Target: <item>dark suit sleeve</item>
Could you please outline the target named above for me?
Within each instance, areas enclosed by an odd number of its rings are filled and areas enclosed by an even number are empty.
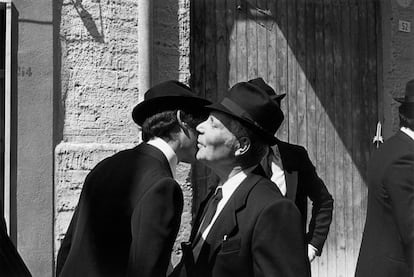
[[[255,226],[252,241],[252,252],[255,277],[276,276],[291,277],[295,277],[299,276],[303,277],[310,276],[310,267],[305,248],[304,236],[302,231],[300,214],[294,203],[286,199],[274,201],[262,211]]]
[[[384,185],[390,197],[390,202],[392,206],[392,210],[395,221],[397,224],[407,258],[407,261],[414,262],[414,153],[400,158],[388,167],[384,175],[385,176]]]
[[[132,240],[129,257],[128,272],[127,276],[156,277],[160,276],[165,277],[170,259],[173,245],[179,229],[183,204],[183,194],[177,182],[170,178],[164,178],[152,186],[144,195],[135,208],[131,220],[131,224]]]
[[[310,160],[305,149],[303,149],[301,156],[302,165],[299,169],[298,185],[304,190],[306,195],[312,202],[312,212],[307,235],[306,234],[307,243],[309,243],[318,249],[317,256],[321,255],[322,249],[327,237],[332,219],[333,209],[333,199],[322,180],[318,175],[314,166]]]
[[[59,249],[56,264],[56,276],[59,276],[66,261],[68,255],[71,248],[72,238],[76,224],[78,215],[78,208],[76,208],[71,220],[70,224],[68,228],[64,238]]]

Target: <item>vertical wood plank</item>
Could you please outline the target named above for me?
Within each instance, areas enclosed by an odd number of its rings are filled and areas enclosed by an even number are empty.
[[[259,27],[257,23],[258,20],[257,15],[257,11],[256,9],[257,5],[256,0],[252,0],[247,2],[246,7],[247,28],[246,32],[247,50],[246,56],[247,60],[247,74],[246,78],[239,79],[239,81],[247,81],[250,79],[257,77],[258,73],[258,47],[257,49],[258,42],[257,31]]]
[[[289,46],[287,41],[288,29],[288,25],[287,16],[288,12],[287,7],[287,0],[277,0],[275,4],[276,23],[275,27],[276,37],[276,70],[277,74],[276,79],[276,85],[275,89],[278,94],[288,93],[288,58]],[[289,137],[288,131],[289,119],[289,96],[285,96],[281,103],[281,107],[284,112],[285,118],[282,124],[277,133],[277,137],[283,140],[287,141]]]
[[[348,0],[341,0],[340,4],[342,28],[341,32],[342,36],[343,65],[342,76],[342,82],[343,94],[342,101],[344,118],[343,121],[343,132],[341,135],[344,146],[344,150],[343,157],[344,161],[343,172],[343,180],[344,190],[343,194],[344,204],[345,236],[346,258],[345,262],[346,270],[346,276],[354,275],[355,262],[354,247],[355,249],[354,232],[354,224],[349,224],[353,221],[352,209],[353,205],[352,188],[352,156],[347,149],[352,149],[352,121],[347,119],[346,115],[352,114],[352,94],[350,85],[352,80],[351,77],[351,45],[350,10]]]
[[[327,102],[325,98],[325,81],[326,83],[325,74],[324,57],[325,53],[324,48],[324,11],[323,0],[315,0],[315,44],[316,72],[315,93],[317,94],[315,106],[316,131],[317,135],[316,144],[316,166],[319,175],[325,183],[329,191],[332,192],[333,186],[334,184],[327,182],[326,155],[326,147],[325,149],[326,140],[325,136],[326,130],[326,114],[324,104]],[[312,276],[328,277],[328,262],[330,238],[333,231],[331,231],[326,242],[321,256],[312,263]]]
[[[204,39],[205,49],[205,55],[204,59],[205,63],[205,88],[206,98],[216,102],[217,98],[217,70],[218,66],[217,61],[216,47],[217,43],[217,35],[216,30],[217,26],[216,17],[216,6],[215,8],[216,0],[204,0],[206,9],[204,10],[206,19],[204,24],[205,28],[205,35]]]
[[[199,95],[205,97],[205,88],[204,69],[203,67],[205,63],[204,56],[205,58],[205,49],[204,38],[205,26],[204,5],[204,0],[200,1],[192,1],[190,7],[191,16],[190,17],[191,24],[190,33],[190,47],[192,53],[198,53],[195,55],[191,55],[190,60],[190,64],[191,80],[190,82],[191,86],[198,96]]]
[[[272,22],[268,25],[268,29],[266,29],[266,34],[267,48],[266,50],[267,54],[267,58],[264,62],[268,65],[266,67],[267,69],[267,81],[270,86],[274,89],[277,94],[278,92],[276,83],[277,75],[277,59],[276,55],[277,43],[276,37],[277,29],[277,22],[276,5],[276,1],[272,0],[268,0],[267,3],[263,4],[266,9],[270,12],[271,18],[267,19]]]
[[[315,116],[316,109],[315,104],[316,98],[315,100],[316,70],[315,39],[315,7],[314,0],[307,0],[306,3],[306,13],[305,11],[306,19],[305,40],[306,46],[306,65],[305,76],[307,80],[306,83],[306,105],[305,113],[306,119],[306,143],[309,155],[314,164],[316,160],[316,125],[317,127]]]
[[[367,69],[368,72],[367,77],[367,95],[369,106],[370,123],[371,122],[375,124],[369,124],[369,133],[373,137],[376,131],[376,123],[378,119],[378,96],[379,92],[377,76],[377,47],[378,49],[377,40],[377,26],[376,4],[377,0],[366,0],[367,2],[366,8],[367,14],[367,36],[368,52],[367,60],[368,64]],[[368,157],[374,148],[374,146],[371,142],[369,149]]]
[[[305,40],[304,40],[306,47],[305,63],[302,67],[306,77],[305,90],[305,95],[304,104],[305,108],[304,112],[306,124],[304,126],[306,133],[303,139],[307,149],[310,158],[318,170],[317,160],[316,129],[315,108],[316,78],[315,73],[316,75],[315,36],[315,5],[313,0],[308,0],[304,2],[305,16]],[[308,201],[308,223],[311,217],[312,205],[311,201]],[[318,271],[318,264],[316,260],[312,264],[312,272]]]
[[[216,100],[220,99],[225,92],[227,91],[228,87],[228,79],[229,71],[228,64],[229,62],[228,55],[229,37],[227,31],[227,18],[229,15],[227,14],[226,1],[220,0],[215,0],[216,10],[215,8],[216,28],[216,62],[217,66],[215,71],[216,71],[217,84],[216,89]]]
[[[256,76],[262,77],[264,80],[268,81],[268,71],[267,67],[268,61],[268,51],[267,34],[267,30],[272,27],[272,17],[266,13],[267,9],[267,5],[266,0],[257,0],[257,8],[258,8],[257,12],[258,16],[257,21],[257,59],[258,57],[257,63],[258,67]]]
[[[361,208],[359,212],[359,225],[362,227],[365,221],[366,209],[366,198],[362,197],[365,195],[366,187],[366,172],[369,155],[369,150],[372,145],[371,143],[374,133],[370,133],[370,130],[376,127],[374,122],[367,122],[370,118],[369,102],[375,102],[375,100],[371,99],[370,100],[368,74],[368,39],[367,0],[362,0],[358,2],[359,36],[358,55],[359,59],[360,85],[361,83],[360,90],[361,97],[359,103],[361,112],[360,115],[361,116],[360,121],[364,122],[361,129],[359,146],[360,155],[359,156],[359,162],[358,166],[361,180],[361,184],[359,188],[359,193],[361,200]]]
[[[226,0],[227,16],[227,22],[226,26],[227,28],[227,32],[229,35],[229,42],[228,49],[229,47],[228,59],[229,73],[228,87],[232,87],[237,81],[237,29],[236,14],[238,13],[235,5],[236,0]]]
[[[288,105],[288,131],[289,141],[292,143],[297,143],[297,128],[298,124],[297,109],[297,62],[296,58],[295,53],[297,53],[296,40],[297,33],[296,10],[296,1],[287,1],[287,22],[288,30],[287,39],[288,45],[287,62],[288,60],[287,75],[288,81],[287,85],[288,91],[287,95]]]
[[[366,166],[363,168],[367,168],[368,161],[375,146],[372,142],[372,140],[376,132],[376,124],[379,119],[382,120],[382,117],[379,116],[379,111],[382,111],[383,107],[379,106],[381,102],[379,98],[383,95],[382,91],[378,86],[377,72],[383,72],[378,65],[377,67],[377,58],[382,59],[377,55],[382,53],[376,53],[381,40],[377,36],[379,29],[377,25],[380,22],[377,22],[379,9],[378,7],[379,3],[377,0],[367,0],[367,31],[368,57],[367,55],[368,62],[367,71],[368,69],[367,79],[368,77],[367,86],[367,98],[369,106],[369,134],[367,134],[367,141],[370,145],[368,153],[366,153]],[[358,228],[359,232],[356,240],[360,243],[362,239],[362,235],[366,216],[367,198],[367,194],[366,171],[364,171],[363,177],[365,181],[361,188],[360,192],[362,201],[361,200],[361,206],[365,208],[361,209],[360,218],[360,222],[358,222]]]
[[[351,84],[351,101],[353,109],[352,114],[352,147],[353,145],[352,156],[353,163],[352,172],[353,204],[352,212],[353,210],[353,222],[356,228],[354,228],[354,233],[353,237],[356,238],[362,234],[362,230],[357,226],[361,226],[361,210],[366,208],[362,205],[361,192],[361,188],[363,185],[363,181],[360,172],[359,167],[361,163],[361,155],[360,151],[361,147],[361,139],[363,129],[362,124],[364,124],[361,117],[360,104],[362,99],[360,79],[359,78],[360,74],[359,59],[359,41],[361,37],[359,24],[358,7],[358,0],[350,0],[350,23],[352,32],[351,33],[351,53],[353,57],[351,61],[351,69],[352,67],[351,76],[352,79]],[[354,254],[357,258],[358,250],[355,249]]]
[[[306,119],[306,98],[307,78],[305,70],[306,70],[306,58],[307,54],[306,35],[306,30],[307,18],[305,6],[305,0],[296,0],[297,4],[296,6],[297,12],[296,19],[297,17],[297,24],[296,49],[295,54],[297,61],[296,71],[297,79],[297,96],[296,111],[292,110],[291,113],[297,113],[297,143],[301,145],[306,147],[306,138],[307,140],[306,128],[307,124]]]
[[[236,44],[237,42],[237,82],[244,81],[247,79],[248,72],[247,69],[247,45],[246,36],[247,30],[246,3],[240,2],[241,4],[236,7],[237,13],[236,17],[237,33]]]
[[[333,124],[333,118],[331,118],[335,108],[332,101],[334,97],[333,66],[334,62],[333,57],[333,43],[332,38],[333,32],[332,27],[335,20],[332,15],[332,1],[328,0],[324,0],[324,21],[325,31],[324,42],[325,62],[324,60],[325,68],[325,98],[326,100],[324,104],[327,115],[326,120],[326,146],[326,161],[330,161],[326,163],[326,184],[333,184],[336,188],[335,177],[335,173],[332,162],[335,158],[334,145],[334,134],[335,132]],[[334,214],[331,226],[330,235],[328,239],[326,251],[327,251],[328,259],[327,264],[329,268],[328,271],[328,276],[336,276],[337,272],[337,255],[336,246],[337,244],[336,235],[338,227],[336,223],[337,211],[338,211],[337,200],[335,197],[335,190],[330,191],[335,199]]]
[[[333,5],[333,10],[332,15],[335,20],[334,27],[335,32],[333,36],[334,40],[333,48],[334,54],[334,96],[333,100],[335,109],[334,114],[334,149],[335,153],[334,158],[335,180],[336,189],[335,187],[336,211],[335,224],[337,227],[335,235],[337,239],[336,252],[337,250],[337,271],[336,276],[341,277],[346,275],[346,253],[345,228],[344,214],[345,206],[343,196],[343,190],[344,184],[343,179],[343,144],[341,140],[341,133],[343,126],[343,112],[342,94],[344,93],[342,85],[343,63],[343,58],[341,54],[343,40],[341,32],[342,30],[341,7],[339,1],[335,1]]]

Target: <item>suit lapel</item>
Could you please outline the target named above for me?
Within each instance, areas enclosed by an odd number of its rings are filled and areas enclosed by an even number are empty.
[[[230,198],[226,204],[218,217],[212,227],[205,241],[211,246],[208,259],[210,260],[214,255],[224,240],[225,236],[231,236],[237,228],[237,219],[236,215],[239,211],[243,209],[246,204],[246,200],[251,190],[257,183],[262,177],[259,175],[253,174],[249,174],[243,182],[239,186]],[[261,170],[261,167],[257,167],[254,171]]]
[[[297,171],[293,171],[289,173],[288,171],[284,170],[286,185],[286,197],[291,200],[294,201],[295,201],[296,197],[298,181],[298,173]]]

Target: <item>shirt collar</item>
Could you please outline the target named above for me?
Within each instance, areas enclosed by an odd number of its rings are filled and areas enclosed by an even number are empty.
[[[414,131],[409,128],[405,127],[401,127],[400,130],[406,134],[414,140]]]
[[[253,166],[253,167],[248,168],[241,171],[230,178],[225,182],[221,185],[220,184],[218,185],[222,187],[223,198],[228,199],[238,187],[244,180],[251,171],[252,173],[253,169],[257,166]]]
[[[176,169],[178,161],[177,155],[176,154],[169,144],[162,139],[158,137],[154,137],[154,138],[148,141],[147,144],[154,146],[162,152],[166,158],[170,166],[171,171],[174,179],[176,179]]]

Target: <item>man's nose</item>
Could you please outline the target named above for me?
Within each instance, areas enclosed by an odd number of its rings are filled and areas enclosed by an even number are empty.
[[[203,131],[203,126],[205,121],[202,122],[196,126],[196,130],[198,133],[202,133]]]

